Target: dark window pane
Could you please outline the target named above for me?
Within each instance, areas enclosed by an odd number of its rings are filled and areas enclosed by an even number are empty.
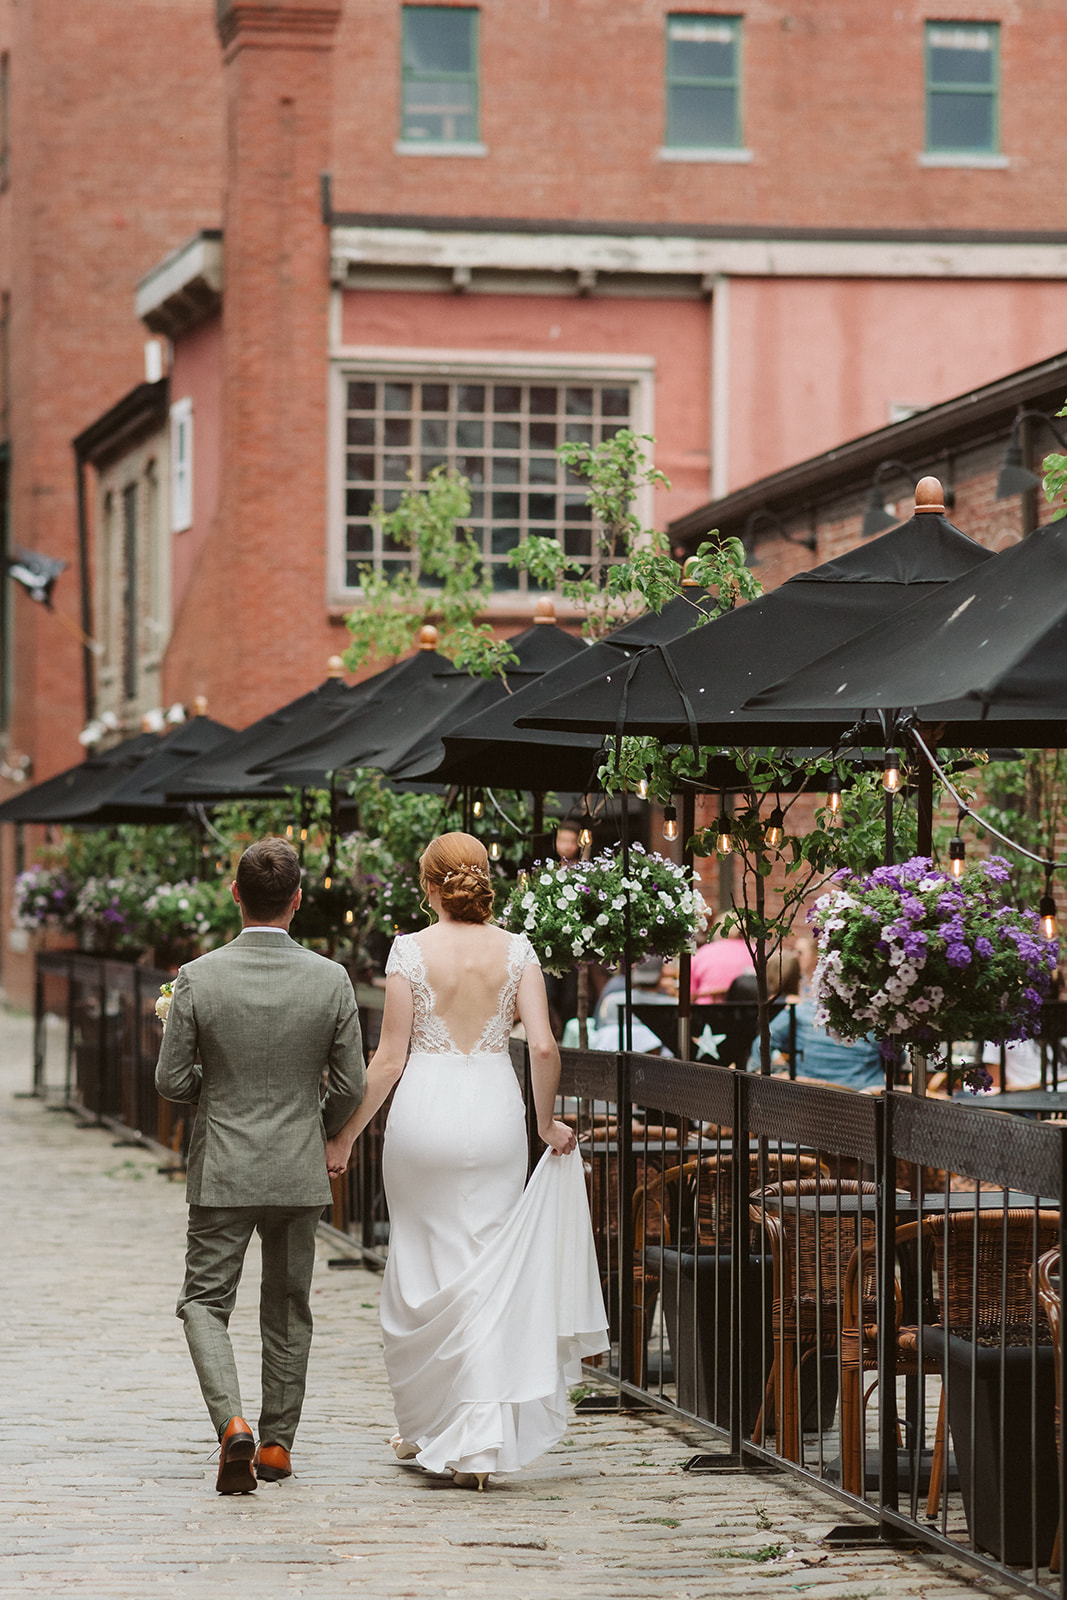
[[[459,385],[458,392],[458,404],[457,408],[460,413],[483,413],[485,409],[485,387],[481,385],[467,385]]]
[[[402,572],[410,571],[413,563],[409,560],[402,560],[392,559],[382,561],[382,570],[387,576],[394,577],[398,575]]]
[[[474,67],[474,8],[422,6],[404,6],[403,11],[403,62],[405,69],[421,73],[470,73]]]
[[[494,526],[491,537],[491,550],[494,555],[505,555],[518,545],[521,536],[519,526]]]
[[[671,17],[668,22],[668,77],[731,78],[736,74],[738,26],[733,19],[694,15]]]
[[[570,416],[588,416],[592,414],[593,408],[593,389],[584,388],[567,388],[566,393],[566,413]]]
[[[381,494],[380,499],[383,510],[387,513],[396,510],[400,503],[404,491],[393,489],[387,489]]]
[[[387,532],[383,530],[382,539],[382,547],[384,551],[391,552],[396,552],[408,549],[408,546],[398,539],[392,536]]]
[[[510,457],[493,457],[493,479],[496,484],[516,484],[520,482],[520,462],[518,458]]]
[[[374,492],[370,489],[349,489],[346,493],[346,515],[350,517],[355,516],[370,516],[374,500]]]
[[[456,441],[458,449],[471,449],[480,450],[484,447],[485,439],[485,424],[480,421],[459,421],[456,425]]]
[[[421,443],[424,449],[444,449],[447,445],[447,436],[448,426],[445,420],[424,421],[421,425]]]
[[[493,410],[498,413],[518,413],[521,409],[521,388],[517,386],[495,386],[493,393]]]
[[[477,138],[474,84],[452,80],[437,81],[409,81],[404,84],[403,137],[411,141],[472,142]]]
[[[529,518],[543,521],[554,520],[556,513],[556,495],[530,494],[527,501]]]
[[[348,446],[356,446],[373,447],[375,440],[375,422],[373,417],[348,417],[346,428],[346,437]]]
[[[534,456],[529,458],[528,467],[528,481],[533,484],[555,484],[557,480],[557,460],[553,457],[538,457]]]
[[[628,417],[630,408],[630,391],[626,388],[605,388],[601,394],[601,412],[603,416],[622,417]]]
[[[498,591],[515,591],[519,585],[518,572],[505,563],[493,563],[490,568],[493,590]]]
[[[558,408],[559,392],[555,387],[539,386],[534,386],[530,388],[529,407],[531,415],[555,415]]]
[[[483,483],[485,474],[484,465],[484,458],[477,456],[457,456],[456,461],[457,470],[466,477],[472,484]]]
[[[360,554],[372,552],[373,544],[373,530],[369,524],[350,524],[347,529],[346,536],[346,546],[348,554]]]
[[[432,589],[442,588],[444,583],[443,577],[420,572],[419,577],[419,583],[421,587]]]
[[[498,422],[493,423],[493,444],[496,449],[515,449],[521,447],[521,424],[517,422]]]
[[[585,497],[568,494],[565,497],[565,517],[568,522],[590,521],[592,517],[592,510]]]
[[[976,95],[965,93],[934,94],[929,95],[929,117],[928,136],[930,150],[989,152],[994,149],[994,99],[988,95]]]
[[[348,454],[347,459],[347,477],[349,481],[369,482],[374,480],[374,457],[370,455],[364,455]]]
[[[731,86],[674,86],[670,91],[668,126],[668,142],[671,146],[725,148],[733,147],[737,142],[737,91]]]
[[[471,507],[470,514],[472,518],[480,519],[484,516],[485,510],[485,496],[483,492],[472,490],[470,495]]]
[[[933,85],[954,84],[992,87],[994,80],[994,40],[991,31],[986,29],[930,28],[928,36],[930,44],[928,61],[929,79]]]
[[[393,481],[401,481],[407,478],[411,467],[411,458],[407,455],[385,455],[383,465],[383,477]]]
[[[565,441],[572,442],[593,443],[593,429],[591,425],[572,423],[568,423],[565,427]]]
[[[413,386],[408,383],[387,382],[384,386],[384,409],[388,411],[410,411],[412,407],[412,394]]]
[[[609,440],[625,429],[629,425],[625,422],[618,423],[605,423],[601,425],[600,434],[601,441]]]
[[[589,529],[573,528],[567,527],[564,534],[564,550],[567,555],[588,558],[591,552],[591,535]]]
[[[517,521],[521,514],[521,497],[516,493],[506,493],[494,493],[492,497],[492,517],[494,522],[501,521]]]
[[[543,450],[555,450],[557,443],[557,427],[555,423],[535,423],[531,422],[529,426],[529,435],[531,448]]]
[[[385,422],[384,444],[388,447],[408,447],[411,443],[411,423],[409,419],[387,418]]]
[[[447,412],[449,391],[447,384],[422,384],[421,389],[421,408],[423,412]]]
[[[422,455],[420,465],[420,481],[424,482],[428,481],[431,471],[438,467],[445,468],[449,465],[445,455]]]
[[[348,409],[366,411],[375,409],[376,399],[376,385],[372,382],[353,381],[348,383]]]
[[[352,588],[356,588],[360,586],[361,580],[360,567],[361,563],[355,560],[347,560],[345,564],[346,576],[345,582],[347,587]]]

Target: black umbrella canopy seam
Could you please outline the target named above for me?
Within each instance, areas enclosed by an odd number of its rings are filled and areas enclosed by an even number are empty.
[[[653,736],[668,744],[689,742],[694,728],[700,743],[710,746],[763,746],[834,745],[854,719],[828,713],[818,719],[789,711],[749,712],[740,710],[755,692],[825,652],[827,643],[847,640],[992,557],[992,553],[952,525],[938,511],[920,510],[910,521],[824,565],[799,574],[771,592],[642,657],[632,672],[617,669],[521,719],[522,727],[606,733],[615,732],[628,678],[623,732]],[[681,680],[689,706],[680,697],[673,674]]]

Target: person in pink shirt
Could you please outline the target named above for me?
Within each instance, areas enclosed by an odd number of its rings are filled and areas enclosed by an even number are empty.
[[[734,979],[741,974],[752,970],[753,963],[745,942],[739,935],[716,936],[714,926],[710,937],[696,951],[691,960],[691,998],[694,1003],[707,1003],[722,1000]]]

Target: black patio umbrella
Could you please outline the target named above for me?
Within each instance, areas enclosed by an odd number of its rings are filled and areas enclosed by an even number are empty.
[[[592,787],[603,742],[602,735],[571,731],[549,735],[518,724],[518,719],[531,715],[544,704],[593,681],[653,645],[672,640],[705,623],[712,600],[697,585],[685,584],[681,593],[658,612],[647,612],[614,630],[593,645],[579,645],[571,658],[465,721],[456,723],[444,737],[444,757],[433,768],[419,768],[419,776],[457,784],[530,790],[583,792]]]
[[[938,480],[924,478],[916,488],[916,516],[872,542],[792,578],[759,599],[723,615],[683,638],[648,651],[635,663],[614,670],[522,718],[523,726],[585,732],[647,734],[666,742],[734,746],[832,746],[856,719],[829,711],[817,717],[791,710],[741,711],[753,695],[769,683],[780,681],[829,647],[854,637],[994,556],[946,520]]]
[[[971,742],[983,728],[1019,744],[1060,744],[1067,729],[1067,517],[1046,526],[892,619],[869,629],[753,697],[751,706],[771,714],[783,710],[820,717],[829,706],[854,719],[870,709],[914,710],[923,723],[937,725],[939,743]]]
[[[260,773],[256,764],[333,726],[348,712],[371,704],[409,677],[412,663],[407,658],[355,685],[347,686],[342,682],[339,657],[326,680],[312,690],[257,720],[196,762],[191,763],[171,787],[170,798],[210,803],[233,798],[259,799],[283,796],[289,785]],[[436,630],[423,629],[417,661],[429,655],[436,664],[443,660],[435,652]]]
[[[184,805],[168,803],[162,784],[152,783],[152,779],[165,777],[228,738],[234,731],[206,717],[197,717],[166,737],[151,733],[140,733],[104,751],[92,753],[82,762],[9,799],[0,808],[0,821],[39,823],[75,822],[85,826],[106,825],[116,821],[159,822],[182,820],[187,814]],[[109,807],[121,796],[122,815],[109,814]]]
[[[403,682],[394,682],[389,694],[370,705],[354,709],[320,736],[300,743],[256,769],[288,783],[322,783],[331,772],[358,765],[375,766],[396,780],[411,781],[425,769],[436,767],[443,753],[441,739],[456,721],[465,721],[475,711],[507,698],[515,686],[533,682],[551,666],[583,654],[586,647],[547,618],[508,640],[518,659],[518,665],[508,668],[504,678],[479,679],[437,657],[432,662],[415,657]]]

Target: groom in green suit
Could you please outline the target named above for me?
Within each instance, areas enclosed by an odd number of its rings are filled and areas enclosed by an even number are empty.
[[[189,1218],[185,1281],[177,1306],[209,1413],[220,1439],[219,1493],[242,1493],[257,1488],[257,1479],[274,1480],[291,1475],[290,1453],[303,1400],[313,1322],[309,1302],[317,1223],[331,1198],[324,1141],[342,1127],[363,1098],[365,1070],[355,994],[344,967],[298,946],[287,931],[301,900],[299,858],[285,839],[263,838],[241,856],[232,893],[242,915],[242,931],[235,940],[179,969],[156,1070],[156,1088],[165,1099],[198,1104],[188,1161]],[[263,1243],[261,1292],[262,1390],[258,1448],[242,1412],[236,1367],[228,1330],[246,1250],[254,1231]]]

